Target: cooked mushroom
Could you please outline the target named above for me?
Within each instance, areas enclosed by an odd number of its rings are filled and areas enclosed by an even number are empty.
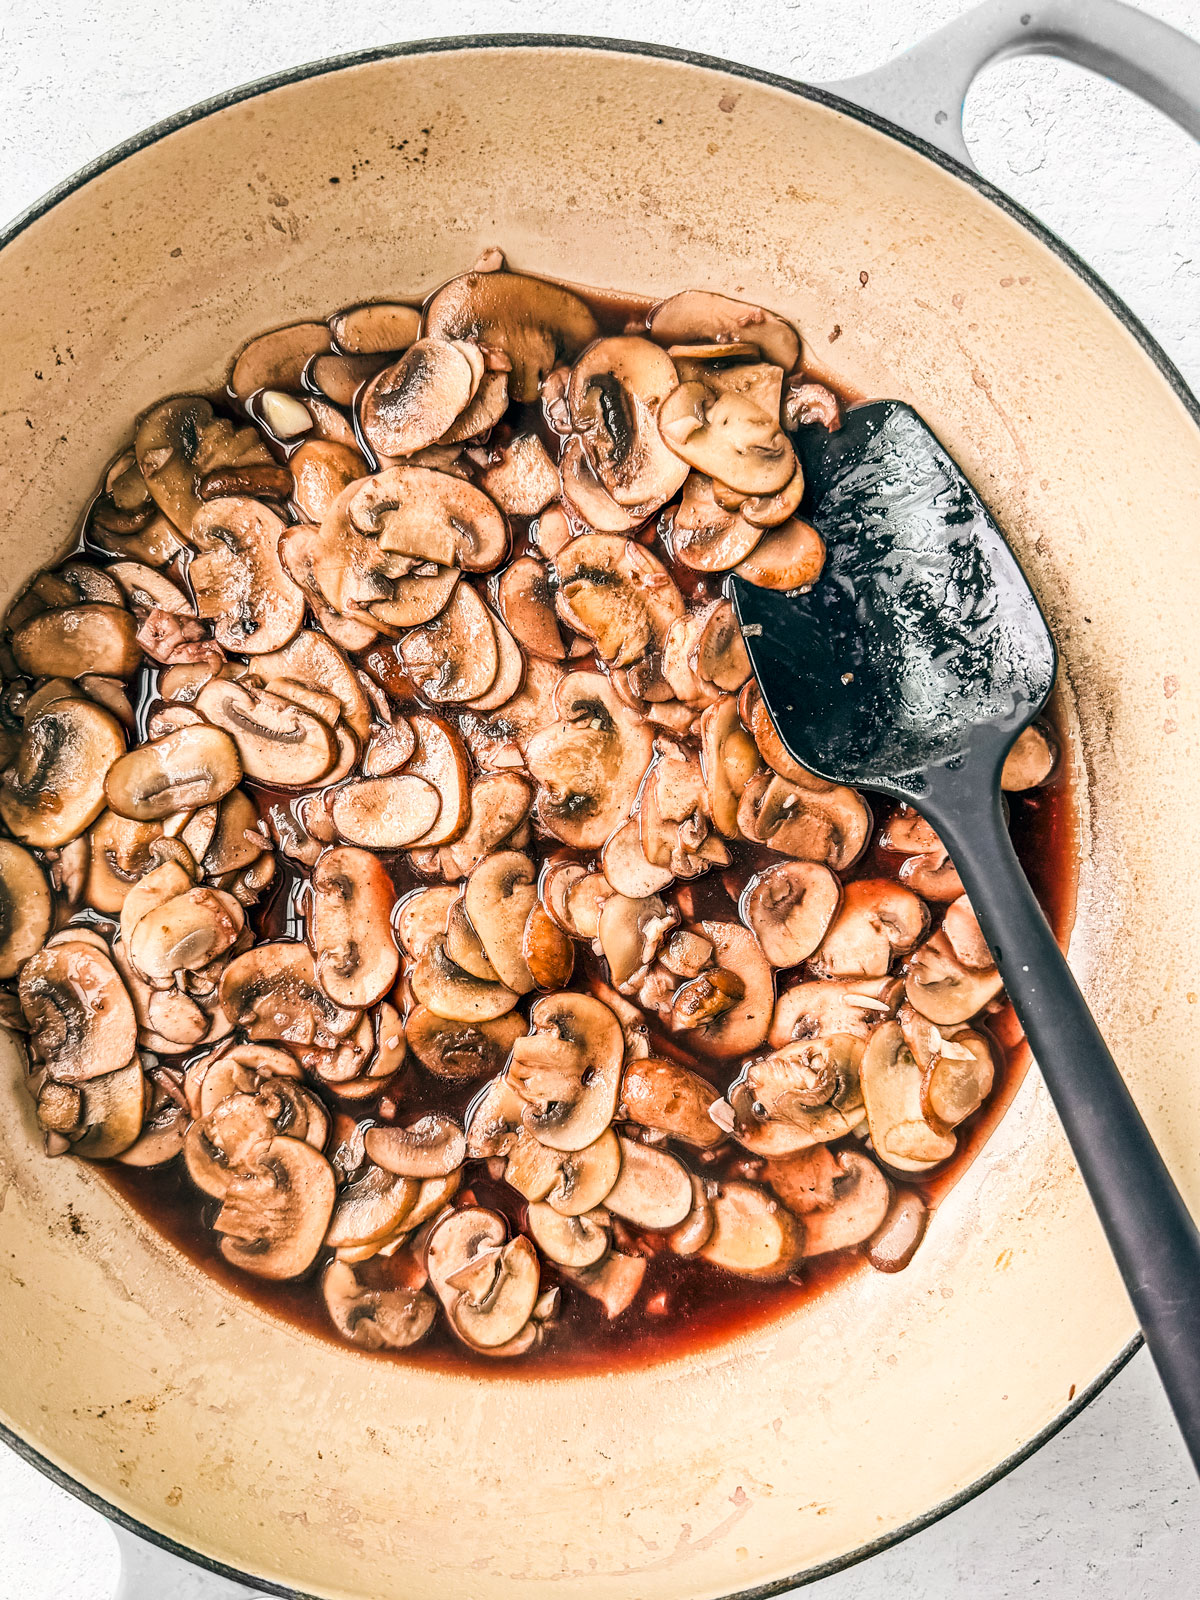
[[[73,679],[90,674],[128,679],[141,663],[141,652],[136,639],[137,624],[132,614],[121,605],[85,603],[42,612],[14,631],[10,645],[19,669],[31,677],[58,677]]]
[[[329,329],[324,323],[306,322],[282,327],[253,339],[241,351],[232,370],[230,386],[236,396],[243,402],[258,390],[265,388],[299,391],[304,371],[311,359],[330,350],[332,342]]]
[[[350,444],[327,439],[314,439],[304,442],[289,458],[288,464],[293,480],[292,497],[307,521],[319,523],[328,515],[338,497],[352,483],[365,476],[368,471],[367,463],[359,451]]]
[[[281,788],[297,788],[316,782],[327,774],[338,758],[339,748],[332,727],[291,700],[247,683],[213,678],[201,688],[194,704],[206,720],[232,737],[246,777]]]
[[[477,1024],[492,1021],[511,1011],[520,996],[504,984],[478,978],[456,964],[446,952],[444,933],[432,940],[422,952],[409,977],[414,996],[434,1014],[449,1021]]]
[[[195,886],[141,915],[134,927],[128,946],[129,958],[137,970],[152,982],[170,979],[175,973],[198,971],[229,950],[244,926],[245,916],[239,903],[226,892]]]
[[[766,1040],[774,1003],[773,971],[751,932],[737,923],[710,920],[701,922],[694,931],[714,946],[714,967],[689,982],[698,986],[682,1000],[677,992],[671,1020],[673,1026],[686,1026],[695,1030],[702,1052],[723,1059],[750,1053]]]
[[[844,1033],[865,1039],[880,1022],[894,1016],[896,1005],[903,992],[902,980],[895,978],[883,977],[853,981],[820,980],[798,984],[781,994],[776,1005],[768,1038],[772,1048],[778,1049],[790,1041]]]
[[[956,958],[963,966],[975,970],[987,970],[995,965],[993,958],[968,898],[964,895],[958,898],[947,907],[943,915],[942,926]]]
[[[762,758],[775,773],[797,787],[818,794],[832,792],[836,786],[808,771],[793,759],[785,748],[771,720],[756,681],[751,679],[743,688],[738,698],[739,714],[745,726],[750,729]]]
[[[674,514],[671,526],[671,545],[677,559],[696,570],[714,572],[729,570],[749,555],[763,536],[763,530],[747,521],[736,511],[727,510],[716,500],[712,478],[692,471],[684,484],[680,505]]]
[[[1001,777],[1001,788],[1006,791],[1021,791],[1047,783],[1057,760],[1057,746],[1043,725],[1032,724],[1021,732],[1004,761]]]
[[[406,635],[400,647],[405,669],[427,698],[437,703],[469,701],[487,693],[495,681],[500,666],[496,636],[487,607],[473,588],[460,582],[445,608],[435,619]]]
[[[570,938],[546,912],[540,903],[535,903],[528,915],[522,937],[521,953],[535,987],[545,990],[563,989],[570,980],[574,967],[574,948]]]
[[[508,546],[508,531],[503,517],[488,494],[458,476],[417,466],[397,466],[365,478],[340,503],[352,528],[378,539],[380,549],[397,557],[392,575],[399,576],[430,561],[444,567],[458,566],[469,571],[488,571],[500,563]]]
[[[27,721],[14,765],[5,772],[0,791],[0,816],[11,833],[25,844],[44,849],[62,847],[84,832],[104,808],[106,774],[124,753],[125,737],[116,718],[90,700],[68,697],[52,701]]]
[[[738,909],[773,967],[791,968],[810,957],[821,945],[837,913],[842,896],[840,881],[828,868],[815,862],[791,861],[774,864],[752,878],[743,893]]]
[[[905,1041],[899,1023],[888,1021],[875,1030],[860,1061],[861,1082],[872,1146],[878,1157],[896,1170],[912,1173],[925,1172],[949,1158],[955,1152],[955,1134],[933,1126],[925,1116],[922,1104],[922,1070]]]
[[[127,891],[120,909],[120,943],[127,951],[138,923],[143,917],[175,897],[186,893],[193,886],[194,872],[183,860],[164,853],[164,845],[151,846],[151,858],[156,864],[142,875]]]
[[[937,1052],[926,1070],[922,1088],[923,1106],[929,1119],[950,1129],[955,1127],[976,1111],[992,1090],[995,1067],[991,1042],[986,1034],[969,1030],[957,1030],[951,1040],[939,1037]]]
[[[910,1005],[938,1026],[962,1023],[973,1017],[1000,994],[1003,986],[999,972],[994,967],[978,970],[965,967],[959,960],[945,931],[939,929],[914,951],[909,961],[905,981],[905,992]]]
[[[812,969],[816,975],[840,978],[877,977],[886,975],[895,956],[908,953],[927,931],[929,919],[926,906],[911,890],[885,878],[862,878],[845,885],[840,906],[813,958]]]
[[[795,453],[778,423],[778,415],[771,415],[747,395],[714,387],[708,382],[685,382],[664,400],[658,414],[659,431],[666,445],[687,465],[745,495],[769,496],[783,489],[796,471]]]
[[[682,595],[662,563],[643,546],[611,534],[590,534],[573,539],[555,558],[555,569],[559,585],[555,601],[559,615],[570,627],[592,640],[602,658],[613,667],[625,667],[651,649],[661,649],[673,622],[684,614]]]
[[[353,355],[384,353],[404,350],[418,338],[421,319],[420,308],[400,303],[374,302],[352,307],[330,318],[329,326],[339,348]]]
[[[714,825],[727,839],[739,838],[737,814],[740,797],[760,766],[759,755],[754,741],[741,722],[733,695],[722,695],[702,714],[700,732],[700,753],[701,769],[708,794],[709,808]]]
[[[231,496],[210,500],[193,517],[189,535],[199,552],[189,564],[188,577],[200,617],[213,620],[215,639],[225,648],[255,655],[280,650],[298,632],[304,617],[304,599],[301,590],[279,562],[279,543],[286,527],[279,517],[253,499]]]
[[[525,1020],[514,1012],[480,1023],[464,1023],[440,1018],[425,1005],[417,1005],[409,1015],[404,1026],[409,1047],[425,1069],[436,1077],[454,1082],[467,1082],[502,1071],[515,1040],[527,1031]]]
[[[654,895],[670,886],[675,878],[670,866],[658,866],[649,861],[642,847],[639,818],[635,816],[620,825],[604,844],[600,853],[600,861],[604,877],[614,892],[636,899]]]
[[[449,723],[427,713],[415,713],[408,719],[417,745],[406,767],[406,775],[418,777],[432,786],[440,797],[440,807],[435,820],[413,844],[417,848],[430,848],[455,841],[466,827],[470,808],[470,764],[461,738]]]
[[[696,1148],[709,1149],[722,1142],[724,1133],[707,1114],[716,1094],[712,1085],[697,1073],[672,1061],[651,1058],[632,1062],[626,1066],[621,1089],[622,1114],[637,1124],[666,1134]]]
[[[708,1183],[693,1174],[690,1178],[692,1193],[692,1203],[687,1217],[666,1235],[668,1244],[674,1254],[687,1257],[697,1255],[711,1236],[715,1221],[709,1192],[710,1187],[715,1191],[716,1185]]]
[[[637,971],[653,961],[664,936],[678,922],[678,913],[657,896],[633,898],[614,893],[604,900],[598,921],[597,936],[601,951],[608,965],[611,981],[619,988],[627,983]]]
[[[122,981],[105,951],[79,938],[48,946],[31,956],[21,968],[18,991],[22,1012],[30,1031],[30,1044],[35,1056],[56,1081],[79,1083],[122,1069],[134,1055],[137,1041],[134,1008]]]
[[[451,1211],[434,1226],[427,1239],[425,1261],[430,1286],[447,1309],[462,1290],[456,1280],[470,1280],[470,1269],[478,1264],[485,1268],[495,1259],[506,1239],[507,1231],[504,1219],[495,1212],[476,1206]]]
[[[535,985],[523,953],[523,938],[528,915],[537,901],[536,874],[531,860],[520,852],[508,850],[485,857],[471,872],[464,891],[464,908],[489,960],[501,982],[518,993],[525,993]]]
[[[513,771],[482,775],[469,789],[469,810],[465,828],[455,841],[432,853],[437,870],[447,879],[466,877],[491,852],[504,844],[528,814],[533,797],[529,783]]]
[[[316,955],[316,976],[325,993],[339,1005],[361,1008],[373,1005],[389,991],[398,972],[399,956],[391,935],[390,917],[394,894],[391,878],[377,858],[368,851],[352,847],[338,847],[325,852],[313,870],[308,932]]]
[[[155,502],[173,525],[186,535],[202,504],[198,491],[201,481],[216,470],[250,467],[276,468],[276,463],[256,430],[247,426],[236,430],[227,419],[215,417],[211,403],[198,396],[184,396],[164,401],[145,415],[137,431],[135,447],[138,470]]]
[[[237,746],[226,731],[200,723],[181,727],[124,755],[110,769],[103,786],[113,813],[144,823],[217,802],[237,785],[243,772]]]
[[[650,730],[618,700],[607,679],[600,674],[579,672],[563,677],[554,695],[560,721],[531,736],[526,747],[527,769],[542,786],[536,806],[542,825],[565,843],[584,849],[599,849],[618,824],[629,815],[653,750]]]
[[[52,896],[44,875],[34,856],[16,844],[0,838],[0,978],[11,978],[26,961],[40,950],[50,930],[53,907]]]
[[[120,1069],[96,1076],[69,1088],[50,1081],[44,1086],[38,1109],[39,1119],[45,1127],[46,1095],[60,1095],[64,1091],[77,1098],[74,1126],[67,1134],[72,1154],[92,1160],[107,1160],[120,1156],[137,1142],[143,1126],[147,1096],[146,1083],[140,1062],[136,1058]]]
[[[409,1126],[393,1125],[374,1127],[366,1132],[364,1144],[367,1156],[384,1169],[404,1177],[422,1179],[447,1176],[466,1160],[466,1143],[462,1128],[451,1118],[440,1112],[427,1112]]]
[[[394,911],[394,925],[401,948],[409,957],[418,958],[435,938],[446,933],[448,915],[451,907],[459,897],[459,888],[452,886],[440,886],[413,892],[398,903]]]
[[[825,543],[811,525],[795,516],[776,526],[770,527],[751,552],[741,559],[734,569],[738,575],[757,586],[784,591],[809,587],[817,581],[824,565]]]
[[[517,434],[481,476],[481,486],[504,511],[515,516],[534,517],[561,493],[561,484],[557,468],[537,434]]]
[[[865,1253],[870,1264],[878,1271],[897,1272],[907,1266],[924,1234],[928,1219],[928,1210],[922,1197],[913,1190],[897,1189],[894,1193],[887,1215],[877,1231],[868,1242]]]
[[[525,555],[512,562],[500,576],[497,586],[497,602],[504,621],[523,647],[539,657],[550,660],[564,660],[567,652],[557,620],[546,565],[532,556]]]
[[[581,1270],[594,1265],[608,1252],[610,1240],[606,1214],[602,1212],[565,1216],[548,1204],[534,1201],[528,1207],[528,1227],[535,1243],[548,1259],[558,1265]]]
[[[741,1277],[770,1281],[786,1278],[796,1268],[804,1253],[804,1225],[775,1198],[757,1185],[741,1182],[722,1183],[712,1200],[713,1224],[711,1235],[698,1254],[709,1262]]]
[[[356,1346],[368,1350],[408,1348],[422,1339],[432,1326],[436,1313],[435,1301],[424,1290],[401,1287],[368,1290],[360,1285],[351,1264],[343,1260],[336,1260],[327,1267],[322,1279],[323,1296],[332,1321],[338,1332]]]
[[[184,1137],[184,1160],[190,1178],[202,1192],[213,1198],[224,1199],[235,1176],[250,1167],[273,1138],[282,1134],[321,1149],[328,1135],[329,1123],[324,1109],[311,1093],[288,1076],[260,1075],[253,1091],[236,1091],[216,1100],[216,1088],[210,1091],[206,1080],[201,1086],[201,1114],[192,1122]],[[224,1072],[217,1074],[220,1088],[228,1081]]]
[[[419,1180],[394,1173],[368,1160],[339,1194],[324,1240],[326,1245],[338,1251],[359,1249],[384,1243],[412,1225],[409,1220],[419,1198],[421,1187]]]
[[[331,1045],[350,1031],[359,1020],[357,1011],[342,1008],[328,998],[317,984],[313,958],[305,945],[283,941],[263,943],[231,960],[220,978],[220,1006],[232,1024],[242,1027],[250,1039],[257,1041],[275,1040],[301,1044],[314,1043]]]
[[[853,1132],[864,1120],[860,1075],[863,1041],[850,1035],[836,1034],[792,1043],[748,1065],[743,1079],[729,1090],[729,1100],[735,1113],[734,1137],[756,1154],[774,1157],[788,1155],[816,1143],[825,1143]]]
[[[508,1084],[504,1076],[496,1076],[473,1101],[467,1115],[465,1128],[468,1160],[508,1157],[522,1140],[539,1143],[521,1127],[525,1101]],[[546,1187],[541,1196],[550,1191]]]
[[[759,772],[747,784],[738,806],[737,822],[744,837],[799,859],[824,862],[835,871],[846,871],[864,850],[871,830],[871,811],[856,790],[841,786],[818,792],[767,772]]]
[[[623,335],[595,340],[573,366],[567,396],[572,425],[582,437],[592,467],[608,495],[620,505],[643,517],[651,514],[675,494],[687,475],[687,466],[662,442],[655,423],[661,403],[679,384],[672,358],[647,338]]]
[[[393,364],[384,368],[368,385],[360,401],[361,426],[366,440],[379,456],[408,457],[440,440],[469,404],[483,375],[483,361],[477,347],[461,340],[428,336],[415,341]]]
[[[300,632],[281,650],[258,657],[254,667],[266,683],[275,678],[294,680],[334,697],[340,708],[340,714],[360,741],[366,741],[371,729],[371,715],[369,703],[353,667],[339,648],[322,634],[307,629]]]
[[[646,1257],[639,1255],[630,1255],[615,1251],[611,1251],[592,1267],[580,1269],[559,1265],[560,1275],[602,1305],[608,1318],[612,1321],[632,1305],[642,1286],[647,1266]]]
[[[926,899],[938,902],[950,902],[963,895],[963,885],[945,847],[931,826],[913,811],[901,810],[886,826],[879,838],[879,847],[884,851],[908,856],[900,868],[899,876],[902,882]]]
[[[783,1156],[768,1159],[764,1164],[763,1177],[769,1187],[792,1213],[805,1218],[809,1213],[834,1205],[835,1183],[845,1175],[836,1154],[827,1144],[815,1144]]]
[[[213,1227],[222,1235],[221,1252],[227,1260],[258,1276],[278,1281],[298,1277],[308,1269],[320,1249],[331,1216],[336,1194],[336,1183],[332,1169],[320,1153],[301,1140],[277,1136],[265,1146],[248,1170],[233,1177]]]
[[[624,1041],[619,1022],[607,1005],[587,995],[564,993],[537,1000],[530,1013],[531,1032],[513,1042],[507,1081],[528,1101],[522,1123],[540,1142],[555,1150],[578,1151],[595,1142],[614,1119],[619,1094]]]
[[[683,878],[693,878],[711,867],[728,865],[729,853],[725,843],[712,831],[708,792],[699,757],[694,749],[662,735],[655,740],[656,756],[642,786],[638,809],[641,847],[650,864],[670,870],[673,875]]]
[[[812,1257],[852,1247],[867,1241],[883,1223],[888,1211],[891,1195],[889,1183],[878,1167],[866,1156],[856,1151],[848,1150],[838,1153],[837,1160],[841,1170],[833,1182],[833,1197],[831,1206],[806,1213],[804,1220],[805,1236],[804,1255]]]
[[[599,332],[594,317],[584,302],[558,284],[507,272],[473,272],[451,280],[430,300],[425,313],[425,333],[441,339],[473,339],[486,348],[502,351],[511,364],[509,391],[512,399],[523,402],[537,401],[540,381],[560,362],[572,362]]]
[[[750,345],[786,373],[798,364],[800,352],[799,338],[789,324],[775,314],[755,305],[706,291],[691,290],[678,293],[659,303],[649,314],[647,324],[651,337],[664,346],[681,345]]]

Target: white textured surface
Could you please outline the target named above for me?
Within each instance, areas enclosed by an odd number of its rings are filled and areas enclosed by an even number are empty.
[[[479,32],[558,31],[644,39],[698,50],[811,81],[832,80],[867,71],[966,9],[958,0],[750,0],[661,0],[653,6],[630,0],[409,0],[210,0],[202,6],[164,0],[0,0],[0,221],[13,215],[78,167],[166,114],[238,83],[324,55],[411,38]],[[930,1530],[864,1565],[809,1589],[814,1600],[1021,1600],[1040,1594],[1060,1600],[1183,1600],[1198,1593],[1200,1495],[1144,1352],[1069,1428],[1000,1484]],[[1060,63],[1034,58],[995,66],[977,84],[967,104],[967,139],[982,170],[1068,240],[1147,323],[1195,389],[1200,389],[1200,148],[1159,116],[1111,85]],[[112,1600],[117,1582],[116,1553],[106,1524],[15,1457],[0,1449],[0,1600]],[[1155,0],[1142,7],[1200,38],[1200,0]],[[179,1588],[153,1600],[185,1600]]]

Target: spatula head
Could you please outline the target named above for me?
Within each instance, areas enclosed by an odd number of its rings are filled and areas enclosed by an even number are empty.
[[[997,776],[1006,748],[1045,703],[1054,680],[1056,657],[1050,632],[1022,570],[975,491],[920,417],[906,404],[885,400],[850,409],[839,431],[803,426],[793,438],[806,475],[806,514],[827,543],[826,566],[808,593],[779,593],[732,578],[732,596],[765,701],[785,746],[802,765],[833,781],[865,785],[910,799],[926,795],[939,772],[989,763]]]

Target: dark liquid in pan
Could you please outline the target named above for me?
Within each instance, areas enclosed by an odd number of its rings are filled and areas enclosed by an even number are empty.
[[[696,1258],[680,1259],[652,1234],[639,1236],[650,1256],[642,1290],[631,1308],[611,1322],[597,1302],[566,1285],[559,1318],[541,1347],[525,1358],[497,1361],[473,1354],[452,1336],[440,1314],[427,1337],[411,1350],[372,1357],[480,1374],[545,1376],[646,1364],[711,1345],[788,1313],[810,1297],[830,1291],[851,1273],[874,1270],[854,1251],[806,1262],[798,1279],[769,1284],[741,1280]],[[333,1343],[342,1343],[331,1324],[319,1289],[324,1256],[303,1280],[277,1284],[250,1277],[225,1263],[210,1224],[218,1206],[201,1197],[178,1160],[169,1167],[147,1170],[108,1164],[104,1176],[128,1203],[194,1263],[255,1305]],[[1048,786],[1010,797],[1011,829],[1017,851],[1061,943],[1067,939],[1074,911],[1078,825],[1068,781],[1062,771]],[[974,1159],[1016,1092],[1028,1064],[1028,1051],[1008,1006],[986,1021],[1000,1048],[995,1088],[981,1110],[958,1128],[957,1154],[929,1179],[913,1183],[933,1209]],[[461,1117],[486,1081],[459,1087],[434,1078],[411,1059],[383,1088],[402,1120],[435,1107]],[[774,855],[749,845],[733,845],[731,866],[691,881],[692,917],[736,918],[737,897],[746,880]],[[306,874],[277,853],[278,878],[251,919],[260,938],[303,937],[294,906]],[[522,1197],[480,1163],[470,1163],[456,1204],[466,1197],[504,1214],[516,1230],[524,1224]],[[739,1073],[742,1062],[710,1062],[688,1049],[688,1036],[658,1029],[650,1017],[652,1048],[705,1074],[720,1094]],[[419,707],[389,645],[382,640],[358,661],[377,676],[397,701]],[[673,1144],[690,1169],[716,1179],[758,1175],[747,1152],[725,1146],[709,1162]],[[875,800],[876,833],[861,861],[844,877],[896,875],[903,858],[877,850],[874,840],[893,808]],[[618,332],[646,309],[644,301],[588,294],[604,332]],[[514,408],[494,437],[501,444],[513,432],[538,428],[550,448],[560,442],[545,428],[539,407]],[[670,564],[689,603],[718,596],[722,579]],[[378,1257],[356,1268],[361,1281],[381,1287],[403,1272],[402,1253],[391,1261]],[[427,884],[400,853],[388,860],[399,896]],[[573,987],[604,978],[603,963],[579,943]],[[378,1101],[339,1102],[320,1090],[329,1105],[356,1118],[380,1117]],[[246,785],[263,810],[292,798]],[[521,519],[514,519],[514,555],[528,547],[527,529]],[[1052,702],[1049,717],[1066,747],[1061,707]],[[153,677],[146,673],[143,712],[155,701]],[[558,848],[555,840],[536,840],[534,854],[540,856]],[[552,1264],[542,1264],[543,1287],[559,1282]],[[780,989],[806,975],[799,970],[781,976]],[[827,375],[809,367],[809,375],[828,384]],[[846,404],[862,398],[841,388]],[[637,536],[649,541],[655,524]]]

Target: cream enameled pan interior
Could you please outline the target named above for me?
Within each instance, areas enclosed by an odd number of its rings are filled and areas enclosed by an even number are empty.
[[[164,393],[215,386],[232,351],[255,331],[370,296],[419,295],[497,243],[520,268],[659,295],[701,284],[765,303],[793,316],[818,358],[864,392],[912,399],[956,454],[1005,526],[1052,619],[1080,729],[1074,758],[1086,789],[1081,898],[1071,958],[1183,1191],[1200,1205],[1200,1093],[1192,877],[1174,851],[1190,834],[1198,769],[1195,619],[1200,610],[1200,431],[1137,341],[1058,257],[986,198],[889,137],[791,93],[695,65],[585,49],[496,48],[400,56],[297,83],[202,118],[101,173],[0,251],[0,562],[5,598],[56,551],[133,414]],[[1121,1352],[1135,1325],[1040,1082],[1032,1074],[999,1130],[941,1211],[911,1269],[892,1279],[867,1272],[785,1322],[705,1355],[617,1377],[567,1381],[464,1380],[374,1361],[278,1326],[185,1266],[82,1165],[44,1160],[7,1046],[0,1109],[0,1419],[75,1480],[156,1531],[256,1576],[324,1596],[537,1600],[573,1580],[588,1596],[703,1597],[766,1585],[873,1541],[956,1494],[1024,1445]]]

